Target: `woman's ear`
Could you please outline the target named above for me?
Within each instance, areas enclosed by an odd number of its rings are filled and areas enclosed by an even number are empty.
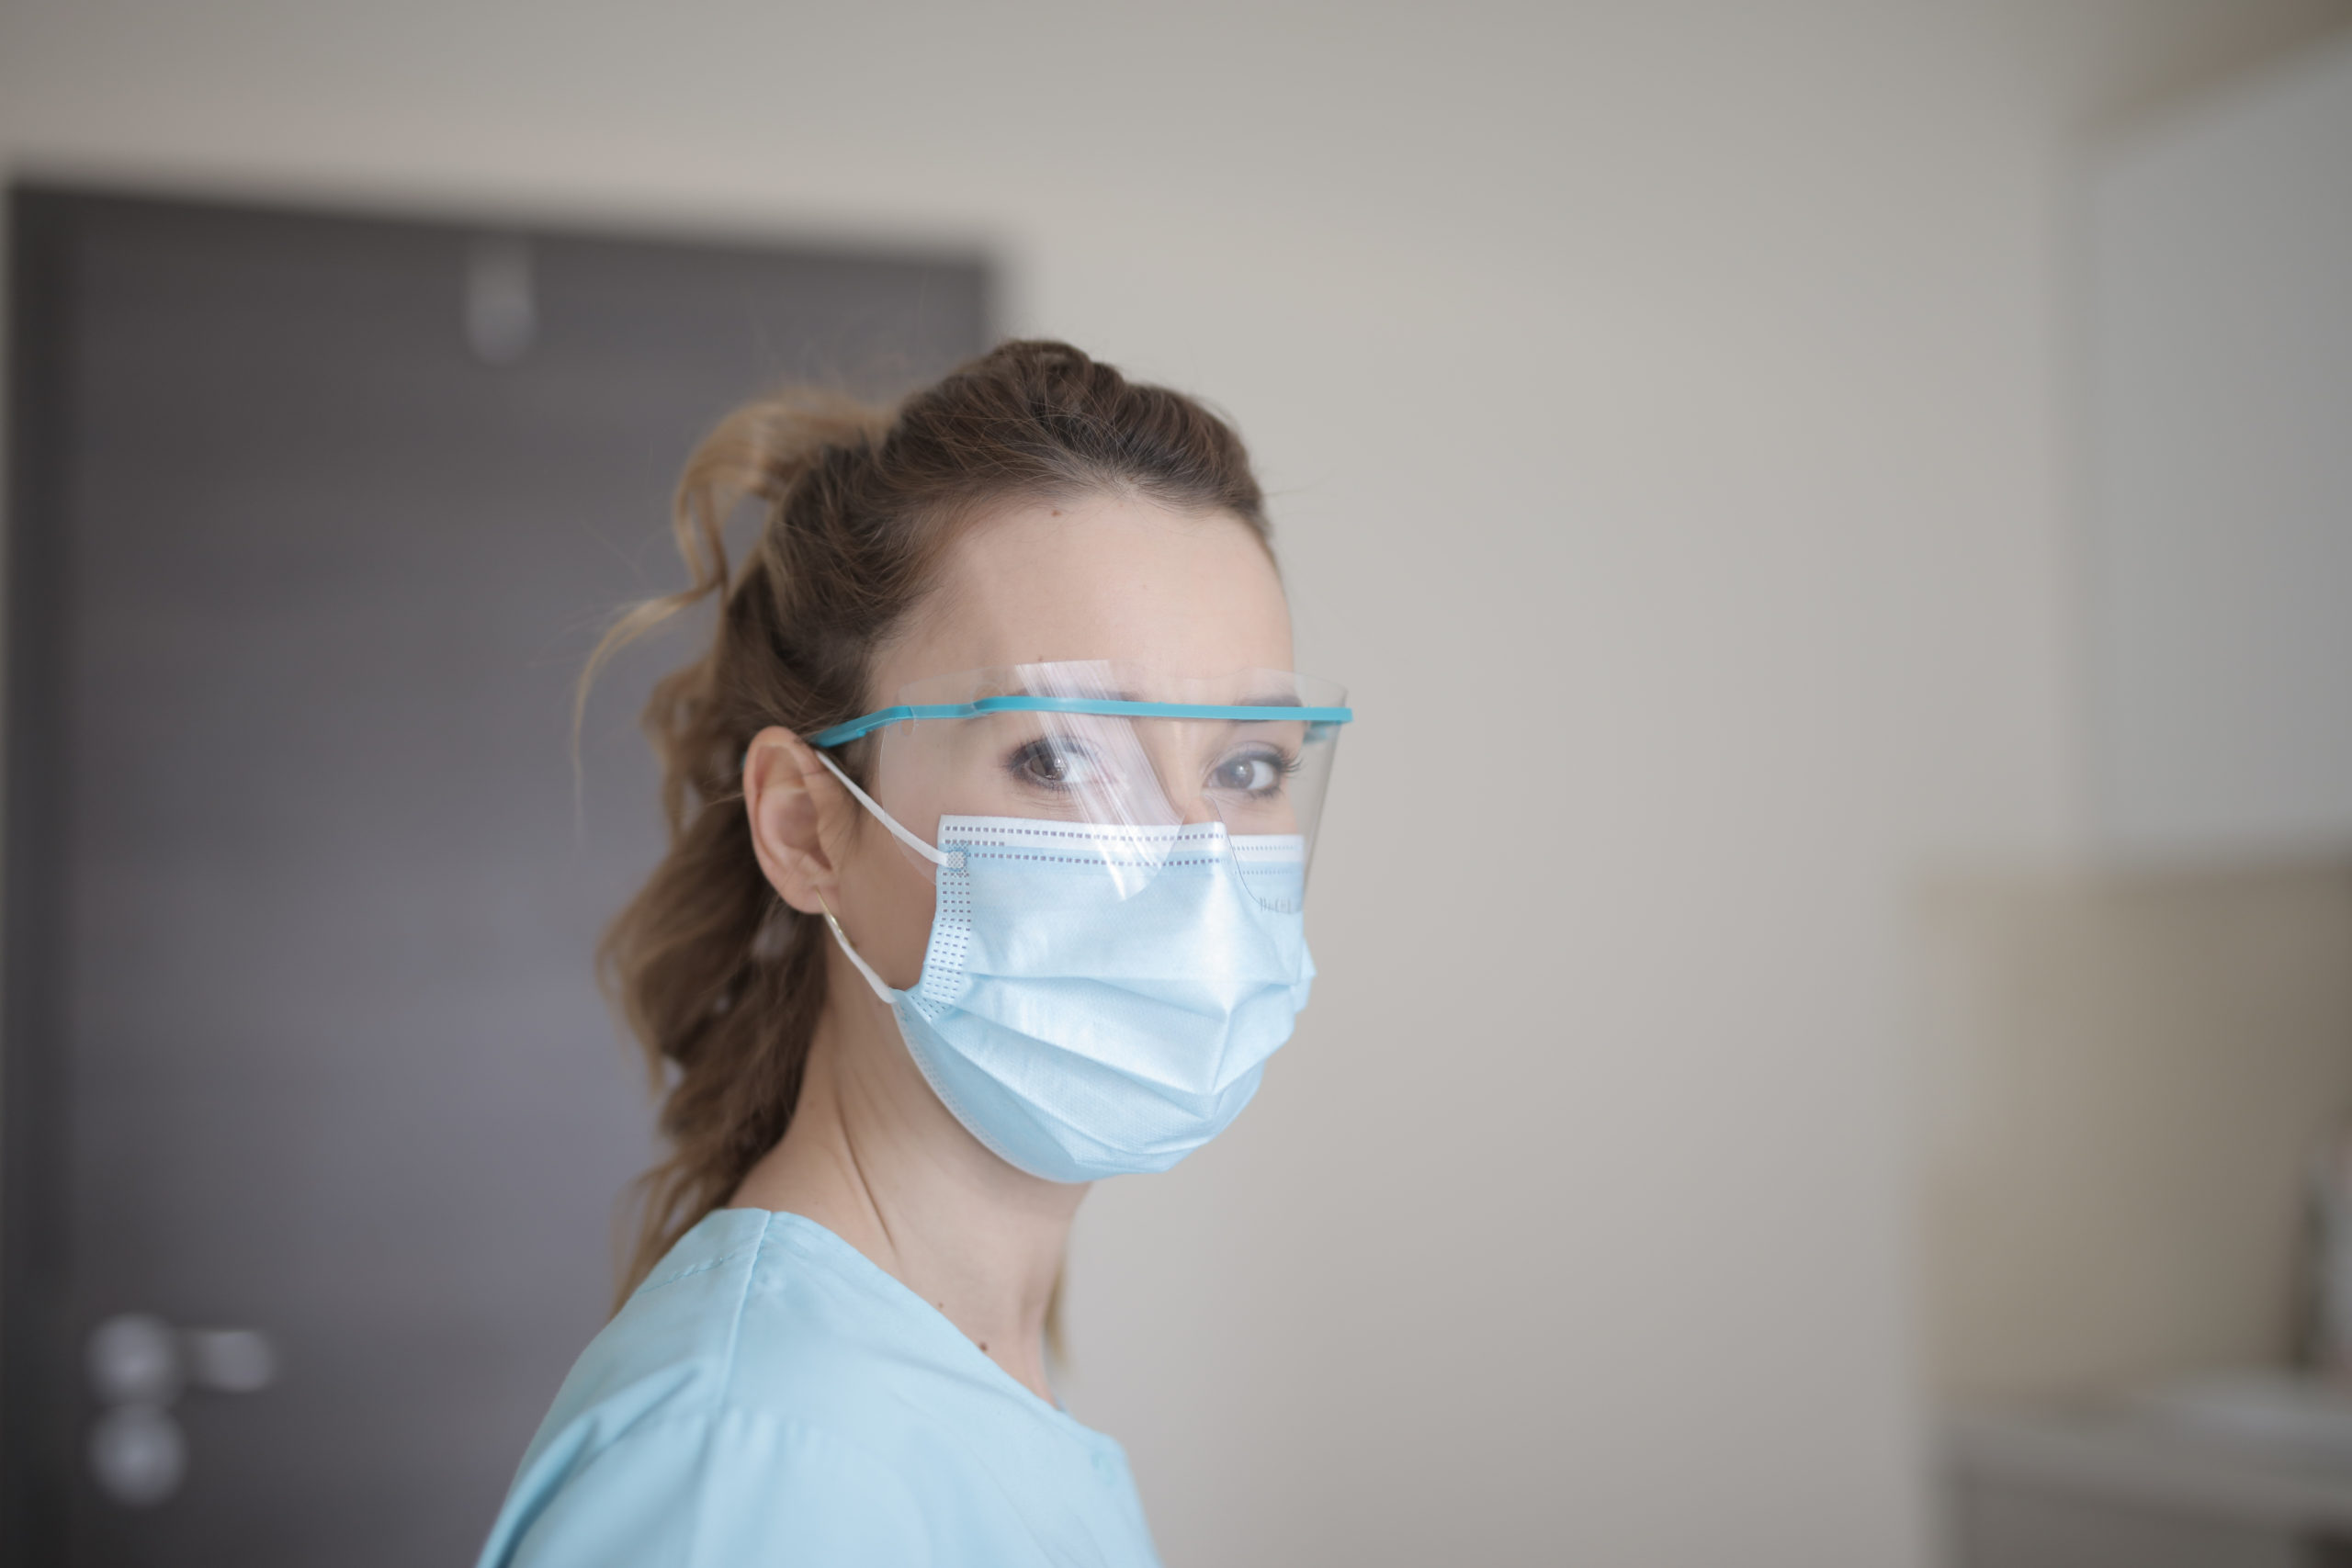
[[[746,814],[757,858],[767,879],[786,904],[804,913],[818,914],[835,893],[839,857],[854,829],[855,805],[806,742],[787,729],[773,726],[754,737],[746,752],[741,781]]]

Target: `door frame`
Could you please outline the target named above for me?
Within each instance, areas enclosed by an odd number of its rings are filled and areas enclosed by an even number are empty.
[[[0,827],[0,1555],[17,1562],[64,1562],[69,1544],[77,1406],[70,1248],[70,1054],[65,1048],[65,922],[53,917],[64,898],[68,793],[65,771],[69,567],[62,492],[68,409],[55,392],[68,364],[72,239],[92,197],[58,187],[17,183],[7,190],[8,311],[5,825]]]

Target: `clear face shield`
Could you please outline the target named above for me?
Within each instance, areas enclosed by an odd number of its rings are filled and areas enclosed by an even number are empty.
[[[905,832],[905,851],[935,874],[969,845],[1042,857],[1066,871],[1105,880],[1122,899],[1143,894],[1163,874],[1229,858],[1244,886],[1265,910],[1295,914],[1300,908],[1340,728],[1351,716],[1339,686],[1286,671],[1250,670],[1212,678],[1178,678],[1128,663],[1073,661],[997,668],[929,680],[902,689],[890,705],[808,739],[830,761],[860,761],[876,803]]]

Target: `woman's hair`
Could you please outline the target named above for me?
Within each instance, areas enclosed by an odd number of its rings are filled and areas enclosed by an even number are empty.
[[[1238,434],[1199,401],[1164,388],[1134,382],[1064,343],[1012,340],[885,411],[833,395],[789,392],[748,404],[726,417],[688,458],[673,502],[673,529],[690,577],[684,590],[633,606],[591,657],[580,694],[612,653],[682,609],[716,596],[718,623],[708,650],[657,684],[642,721],[661,762],[669,847],[658,868],[606,931],[598,953],[601,978],[666,1092],[660,1121],[670,1152],[640,1179],[637,1233],[622,1289],[626,1295],[684,1231],[724,1202],[789,1124],[827,987],[821,924],[778,899],[755,858],[741,788],[741,761],[753,736],[774,725],[805,736],[879,705],[868,684],[876,654],[927,595],[944,547],[991,506],[1109,492],[1134,495],[1185,513],[1227,513],[1267,537],[1262,497]],[[744,500],[763,508],[761,531],[740,570],[730,572],[723,528]],[[843,767],[867,784],[864,742],[844,749]]]

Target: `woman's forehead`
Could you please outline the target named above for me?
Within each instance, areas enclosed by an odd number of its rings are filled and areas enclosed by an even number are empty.
[[[937,588],[875,672],[877,692],[963,670],[1082,660],[1139,664],[1174,674],[1216,674],[1244,668],[1287,669],[1292,660],[1289,614],[1278,575],[1261,540],[1245,523],[1224,513],[1183,513],[1130,496],[1104,496],[1009,507],[968,525],[941,558]]]

